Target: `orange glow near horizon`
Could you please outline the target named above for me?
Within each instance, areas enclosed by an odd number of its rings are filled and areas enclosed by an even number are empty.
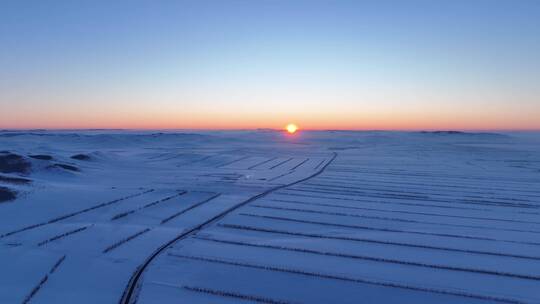
[[[278,119],[271,119],[255,121],[249,120],[233,122],[227,119],[212,119],[208,121],[203,119],[181,120],[169,118],[159,119],[145,119],[141,116],[140,119],[104,119],[94,120],[60,119],[53,121],[47,121],[36,119],[29,123],[18,121],[0,123],[0,129],[150,129],[182,129],[205,130],[229,130],[252,129],[283,129],[283,123]],[[366,117],[357,120],[344,118],[337,120],[309,118],[302,120],[303,130],[466,130],[540,130],[538,124],[533,121],[521,121],[520,123],[513,121],[488,120],[484,121],[442,119],[436,121],[419,117],[415,119],[398,119],[386,118],[370,119]],[[288,124],[284,130],[290,132]]]
[[[507,112],[505,116],[484,114],[478,111],[467,115],[447,115],[443,113],[419,113],[411,112],[405,113],[369,112],[359,113],[355,111],[327,113],[323,115],[319,113],[296,111],[274,113],[268,114],[239,112],[215,113],[170,111],[170,112],[132,110],[116,111],[112,109],[97,114],[92,111],[83,112],[43,111],[48,113],[26,111],[23,115],[0,113],[0,129],[155,129],[198,129],[203,130],[220,129],[224,130],[253,129],[268,129],[283,130],[287,123],[286,119],[294,117],[297,126],[301,125],[303,130],[465,130],[539,130],[540,126],[534,111],[519,113],[511,113]]]

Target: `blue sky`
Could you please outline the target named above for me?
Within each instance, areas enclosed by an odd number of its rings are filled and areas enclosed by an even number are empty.
[[[0,128],[26,127],[225,128],[278,127],[292,121],[306,128],[385,129],[540,129],[540,1],[223,1],[2,1],[0,7]]]

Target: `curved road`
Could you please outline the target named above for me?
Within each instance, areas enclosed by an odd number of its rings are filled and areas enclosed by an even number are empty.
[[[317,176],[323,173],[326,168],[334,161],[337,156],[337,152],[333,152],[331,159],[315,173],[307,177],[291,183],[277,186],[250,198],[228,209],[200,224],[184,232],[161,246],[148,257],[136,270],[132,276],[122,295],[120,302],[122,304],[132,304],[136,302],[138,288],[142,281],[141,279],[144,272],[153,260],[159,255],[168,247],[179,241],[196,233],[219,220],[231,212],[250,203],[266,196],[278,190],[296,185],[297,184],[304,182]]]

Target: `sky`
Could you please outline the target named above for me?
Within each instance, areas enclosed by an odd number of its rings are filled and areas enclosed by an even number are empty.
[[[379,129],[540,130],[540,0],[397,1],[237,0],[149,1],[46,1],[0,0],[0,128],[248,129],[253,128],[280,128],[293,121],[302,129]]]

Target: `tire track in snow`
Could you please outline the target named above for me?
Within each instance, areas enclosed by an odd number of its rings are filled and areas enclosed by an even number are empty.
[[[461,290],[449,290],[432,287],[415,286],[402,283],[392,282],[380,280],[364,278],[358,278],[341,275],[308,271],[300,269],[288,268],[283,267],[241,262],[229,260],[196,256],[172,254],[172,252],[169,256],[186,259],[199,261],[213,263],[270,271],[300,275],[304,276],[350,282],[355,283],[372,285],[396,288],[424,292],[447,295],[485,300],[511,304],[530,304],[528,303],[517,299],[473,293]]]
[[[252,156],[245,156],[243,157],[242,157],[233,161],[228,162],[224,164],[216,166],[216,168],[222,168],[243,160],[250,158]]]
[[[366,203],[370,203],[388,205],[399,205],[408,206],[425,207],[436,208],[449,209],[464,210],[487,211],[492,211],[488,209],[484,209],[465,207],[447,206],[441,205],[437,205],[420,203],[396,202],[379,201],[373,200],[366,200],[349,198],[337,197],[321,196],[301,194],[278,192],[273,195],[279,195],[297,197],[313,198],[317,199],[332,200],[348,201]]]
[[[152,230],[150,228],[146,228],[136,233],[118,241],[105,248],[102,252],[104,254],[109,252],[119,247],[136,238]]]
[[[191,206],[186,208],[171,215],[167,217],[160,222],[160,224],[163,224],[187,212],[208,202],[220,196],[221,194],[222,193],[218,193],[200,202],[196,203]]]
[[[48,280],[49,278],[58,268],[64,261],[66,257],[66,255],[64,255],[54,264],[47,274],[44,275],[40,281],[31,291],[25,298],[22,302],[22,304],[26,304],[30,302],[35,296],[38,292],[45,284]]]
[[[228,224],[218,224],[218,226],[224,228],[242,230],[276,234],[296,236],[311,238],[328,239],[346,241],[362,242],[378,244],[416,248],[429,249],[453,252],[457,252],[473,254],[497,256],[504,257],[540,261],[540,256],[533,256],[495,252],[476,250],[464,249],[418,244],[400,242],[390,241],[384,241],[366,238],[327,235],[314,233],[307,233],[265,228],[244,225]]]
[[[187,193],[187,191],[179,191],[179,192],[173,195],[163,198],[134,209],[133,209],[117,214],[111,218],[111,222],[112,221],[122,218],[139,211],[148,208],[162,203],[170,200],[174,198],[178,197]]]
[[[274,157],[259,163],[252,166],[248,167],[248,170],[250,170],[262,165],[270,162],[278,158],[279,157]]]
[[[289,172],[281,174],[272,178],[268,179],[268,181],[273,181],[285,176],[289,175],[295,172],[296,171],[289,171]]]
[[[399,189],[406,189],[420,191],[426,194],[447,196],[451,196],[456,193],[456,189],[433,189],[438,187],[434,185],[422,185],[423,187],[413,187],[413,185],[421,185],[419,184],[413,184],[405,182],[373,181],[362,181],[361,183],[355,182],[351,182],[351,179],[337,180],[328,180],[324,177],[320,177],[319,180],[311,182],[305,184],[305,186],[310,186],[332,188],[345,188],[355,190],[363,190],[367,189],[374,190],[384,190],[389,187],[393,187]],[[467,191],[459,188],[459,193],[467,195],[463,197],[476,198],[483,198],[499,200],[509,200],[523,202],[534,202],[528,199],[520,199],[513,197],[501,196],[501,193],[489,192]],[[366,186],[371,187],[376,187],[374,188],[366,188]]]
[[[253,295],[244,294],[236,292],[221,290],[212,289],[203,287],[193,286],[188,286],[184,285],[182,288],[190,291],[218,296],[237,299],[259,303],[270,304],[292,304],[292,302],[285,301],[281,300],[270,299],[270,298]]]
[[[295,170],[304,164],[311,159],[307,158],[306,159],[298,164],[289,170]]]
[[[68,231],[58,235],[52,237],[48,239],[42,241],[37,244],[37,246],[41,247],[42,246],[66,237],[80,232],[84,231],[94,225],[88,225],[72,230]]]
[[[324,159],[320,161],[314,169],[315,170],[316,170],[327,160],[325,159]]]
[[[209,155],[204,157],[193,161],[180,164],[177,165],[177,167],[179,167],[191,165],[197,163],[202,162],[210,158],[216,156],[214,155]]]
[[[31,225],[0,235],[0,239],[9,236],[22,232],[30,230],[50,224],[52,224],[68,218],[69,218],[91,211],[121,202],[122,201],[149,193],[154,191],[154,188],[149,190],[138,193],[126,196],[104,203],[103,203],[87,208],[51,219],[49,221]]]
[[[540,281],[540,276],[513,273],[483,269],[470,268],[453,266],[437,264],[423,263],[394,259],[382,258],[374,256],[370,256],[344,253],[324,251],[295,247],[275,245],[225,240],[215,238],[194,236],[194,239],[213,242],[242,246],[271,249],[319,255],[345,258],[372,261],[378,262],[414,266],[437,269],[465,272],[484,274],[507,277]]]
[[[331,185],[344,185],[356,187],[365,185],[374,186],[391,186],[396,185],[422,191],[422,190],[433,191],[438,189],[447,193],[451,193],[458,189],[461,193],[465,193],[471,195],[507,195],[523,197],[533,197],[538,198],[539,196],[531,195],[522,193],[514,189],[504,189],[496,188],[476,187],[469,185],[442,184],[430,182],[422,183],[418,182],[393,179],[367,179],[350,176],[345,177],[341,176],[332,176],[330,174],[318,178],[316,182],[322,182]]]
[[[405,200],[446,203],[451,204],[460,204],[469,206],[472,204],[482,206],[490,206],[505,207],[518,208],[535,209],[539,207],[529,205],[506,203],[479,201],[451,200],[434,199],[427,197],[408,195],[400,195],[380,193],[368,193],[360,195],[344,194],[340,192],[336,191],[303,190],[301,189],[286,189],[286,191],[299,192],[311,193],[318,194],[316,193],[322,194],[339,195],[351,197],[374,198]]]
[[[376,179],[374,180],[368,180],[369,183],[375,181],[383,183],[395,183],[404,184],[425,186],[426,185],[437,187],[452,188],[462,189],[462,188],[474,190],[489,191],[494,191],[515,192],[522,196],[533,197],[539,197],[540,192],[536,191],[526,190],[522,189],[504,188],[495,188],[487,187],[483,185],[475,186],[471,186],[471,184],[463,183],[459,183],[437,180],[432,179],[434,178],[424,179],[420,179],[414,178],[410,180],[412,180],[419,183],[404,182],[400,181],[396,182],[397,179],[403,177],[389,177],[385,174],[379,174],[385,177],[379,177],[379,179],[385,178],[386,180],[381,181]],[[349,182],[354,181],[363,182],[366,180],[355,177],[348,175],[344,176],[342,175],[336,175],[328,174],[320,179],[338,181],[347,181]],[[363,173],[359,171],[353,173]],[[406,177],[410,177],[408,174]],[[421,182],[424,181],[423,185]]]
[[[269,168],[271,170],[272,170],[294,159],[292,158],[290,158],[277,164]]]
[[[470,218],[468,217],[459,216],[440,214],[434,214],[419,212],[415,212],[396,210],[391,210],[372,208],[330,204],[318,203],[303,202],[299,201],[279,200],[273,199],[272,201],[290,204],[297,204],[309,206],[315,206],[347,209],[372,211],[384,213],[412,214],[415,215],[429,215],[446,217],[465,218]],[[470,225],[452,224],[436,222],[429,222],[404,219],[408,222],[413,222],[437,225],[457,227],[461,227],[478,229],[493,230],[507,231],[514,232],[524,232],[529,233],[540,234],[540,231],[536,230],[527,230],[508,228],[485,226]],[[401,220],[401,218],[397,218],[396,220]],[[256,207],[256,205],[252,205],[252,207]],[[372,218],[378,218],[377,216]],[[485,219],[483,218],[477,218],[480,219]]]
[[[356,229],[375,231],[394,233],[398,233],[422,235],[443,237],[475,240],[497,242],[511,243],[536,246],[540,246],[540,243],[534,242],[524,242],[491,238],[464,235],[440,233],[435,233],[410,230],[404,230],[384,228],[378,228],[376,227],[337,223],[307,220],[284,217],[264,215],[244,213],[240,213],[239,215],[253,217],[284,221],[319,225],[337,227]]]
[[[494,221],[508,222],[517,223],[538,224],[540,224],[540,222],[511,219],[494,218],[476,217],[459,216],[451,215],[442,215],[431,213],[424,213],[425,215],[436,216],[440,216],[455,217],[471,219],[487,220]],[[370,195],[357,195],[360,197],[370,197]],[[437,202],[439,201],[435,199],[429,201]],[[331,194],[337,194],[341,193],[336,191],[336,192]],[[297,190],[295,189],[287,189],[290,190]],[[311,192],[311,190],[307,191],[305,192]],[[342,194],[340,195],[344,195],[346,194]]]

